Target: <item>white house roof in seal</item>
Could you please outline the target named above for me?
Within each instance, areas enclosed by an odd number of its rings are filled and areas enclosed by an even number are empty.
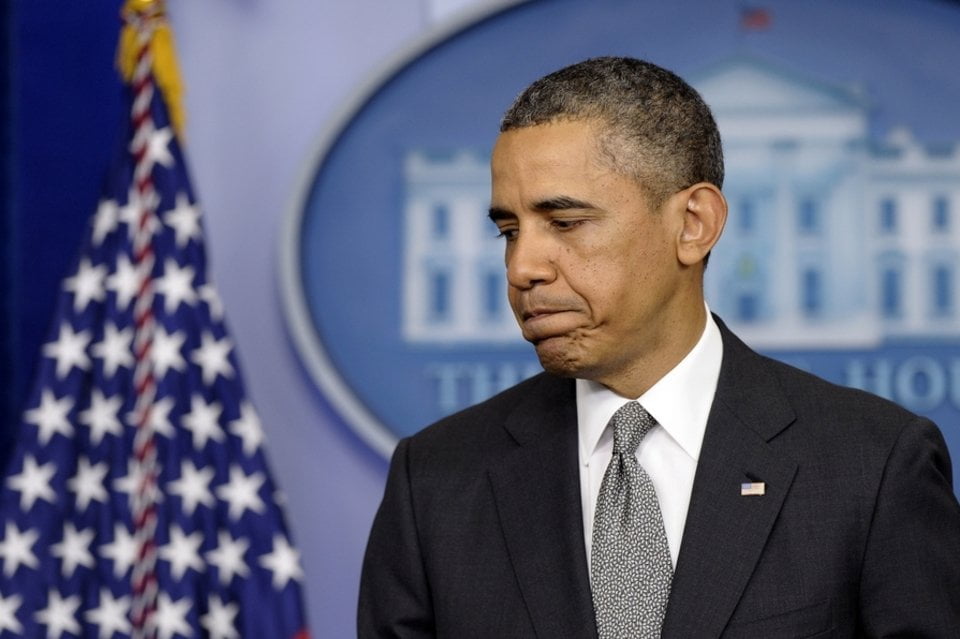
[[[698,72],[690,75],[689,79],[715,111],[733,114],[744,114],[775,111],[808,111],[862,110],[870,106],[862,88],[854,85],[848,87],[828,84],[794,71],[786,66],[744,55],[725,59]]]

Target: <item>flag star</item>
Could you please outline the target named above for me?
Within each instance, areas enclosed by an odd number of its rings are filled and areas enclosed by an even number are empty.
[[[184,371],[186,364],[181,352],[186,336],[182,331],[167,332],[162,326],[158,326],[155,332],[150,352],[150,356],[157,380],[162,379],[168,370],[172,368],[180,372]]]
[[[106,433],[117,436],[122,436],[123,427],[117,416],[124,398],[120,395],[107,399],[99,388],[93,388],[91,394],[89,407],[78,414],[78,421],[90,428],[90,440],[92,444],[99,445]]]
[[[190,637],[194,634],[189,623],[185,619],[191,608],[191,598],[185,597],[174,602],[166,591],[161,591],[158,596],[156,609],[151,619],[150,624],[156,631],[158,639],[171,639],[178,634],[184,637]]]
[[[73,366],[86,371],[90,365],[90,361],[85,351],[91,339],[91,335],[89,331],[74,332],[71,325],[66,321],[61,324],[59,335],[56,341],[44,344],[43,353],[47,357],[56,359],[56,375],[58,379],[65,377]]]
[[[20,565],[36,569],[39,565],[39,561],[31,549],[39,537],[39,532],[33,528],[23,532],[11,521],[6,522],[4,539],[0,543],[0,556],[3,560],[3,572],[6,577],[12,577]]]
[[[219,321],[222,320],[224,315],[222,302],[213,284],[209,282],[198,287],[200,299],[207,304],[211,319]]]
[[[126,254],[120,254],[117,260],[115,271],[106,278],[106,289],[116,294],[116,303],[118,310],[123,311],[127,309],[137,293],[142,279],[135,266]]]
[[[158,163],[166,167],[172,166],[174,160],[168,147],[173,137],[173,131],[169,126],[157,130],[150,119],[138,126],[129,145],[129,150],[135,154],[143,153],[143,158],[147,167],[146,171],[152,171],[154,164]]]
[[[199,207],[190,204],[189,199],[185,193],[181,192],[176,195],[176,206],[164,214],[164,222],[175,230],[176,245],[181,248],[187,245],[190,239],[200,239],[201,235]]]
[[[241,439],[244,453],[248,456],[252,456],[263,442],[264,437],[260,421],[253,406],[248,400],[244,400],[240,407],[240,418],[229,423],[229,431]]]
[[[165,262],[163,275],[155,280],[156,292],[164,296],[164,308],[168,314],[174,312],[181,303],[193,304],[197,299],[197,293],[193,285],[195,277],[195,271],[191,265],[180,267],[175,260],[168,258]]]
[[[130,606],[130,596],[114,598],[110,589],[106,587],[101,587],[99,607],[88,609],[84,614],[85,619],[90,624],[98,627],[98,639],[112,639],[115,632],[124,635],[130,635],[132,627],[128,617]]]
[[[136,499],[140,499],[141,491],[143,499],[159,500],[161,496],[158,486],[154,483],[148,484],[146,470],[142,467],[133,459],[128,459],[128,472],[124,477],[115,479],[113,483],[115,491],[126,493],[129,501],[132,505]]]
[[[215,595],[208,600],[208,612],[200,618],[201,624],[206,629],[210,639],[239,639],[239,635],[234,625],[239,609],[235,602],[223,603],[219,596]]]
[[[249,541],[243,538],[235,540],[227,530],[219,530],[218,535],[218,546],[205,554],[208,564],[218,567],[219,581],[225,586],[229,586],[234,576],[246,577],[249,573],[249,567],[245,561],[244,556],[250,545]]]
[[[51,504],[55,503],[56,493],[50,485],[51,480],[56,473],[56,466],[53,460],[41,466],[37,464],[36,459],[32,456],[25,456],[20,474],[10,476],[6,481],[9,488],[20,492],[20,507],[25,512],[29,512],[36,500],[41,498]]]
[[[133,185],[128,192],[127,203],[118,209],[118,218],[120,222],[126,223],[128,231],[128,236],[131,240],[135,237],[145,211],[155,211],[159,200],[155,192],[151,192],[143,198]],[[151,236],[155,231],[157,222],[154,215],[147,215],[145,231]]]
[[[93,221],[93,233],[92,237],[94,246],[99,246],[107,236],[116,229],[118,221],[118,206],[116,201],[108,199],[106,200],[101,200]]]
[[[229,360],[229,355],[232,349],[231,340],[226,336],[219,340],[215,339],[211,333],[205,331],[201,338],[201,345],[192,352],[191,360],[202,368],[202,376],[204,384],[211,385],[219,374],[226,378],[232,377],[235,371]]]
[[[62,540],[56,544],[51,545],[50,550],[52,555],[61,559],[63,563],[61,567],[63,576],[68,579],[73,575],[77,567],[82,565],[87,568],[93,569],[95,564],[93,556],[89,550],[93,540],[95,532],[93,528],[81,531],[77,530],[72,522],[67,521],[64,526]]]
[[[159,558],[170,563],[171,573],[174,579],[178,581],[182,579],[187,569],[192,568],[198,572],[202,572],[205,565],[199,554],[199,548],[203,541],[203,533],[199,530],[187,536],[179,527],[173,526],[170,530],[170,538],[167,544],[160,547],[159,552]]]
[[[6,630],[16,635],[22,635],[23,631],[22,625],[17,618],[16,614],[22,604],[22,597],[17,594],[5,597],[0,593],[0,633]]]
[[[174,438],[175,432],[172,423],[170,422],[169,415],[175,403],[173,397],[168,396],[152,404],[149,416],[148,423],[154,434],[164,436],[168,438]]]
[[[91,301],[102,302],[105,297],[104,280],[107,270],[104,265],[93,266],[89,258],[85,258],[81,261],[75,274],[64,280],[64,289],[74,294],[73,305],[75,314],[85,310]]]
[[[183,416],[182,421],[184,426],[191,431],[193,444],[197,450],[201,450],[210,439],[220,442],[224,441],[225,435],[218,422],[222,409],[221,405],[215,401],[207,404],[201,396],[194,393],[191,399],[191,411]]]
[[[38,441],[45,446],[55,434],[59,433],[66,437],[70,437],[74,431],[66,416],[73,407],[74,401],[69,395],[63,397],[58,400],[51,389],[43,389],[41,396],[41,400],[38,407],[25,411],[24,416],[25,422],[36,425],[38,429]]]
[[[75,501],[77,510],[81,513],[85,511],[91,501],[95,501],[106,504],[109,498],[108,493],[104,485],[104,481],[109,468],[105,462],[92,465],[87,457],[80,456],[78,460],[76,474],[67,483],[68,488],[76,494]]]
[[[46,634],[47,639],[60,639],[65,631],[77,635],[81,634],[81,627],[76,618],[76,612],[80,605],[81,601],[79,594],[64,599],[56,589],[52,587],[49,592],[47,607],[35,613],[34,617],[38,623],[46,625],[47,629]]]
[[[129,532],[124,523],[116,523],[114,529],[114,537],[112,542],[102,545],[99,554],[113,561],[114,574],[118,580],[123,579],[136,560],[139,553],[139,545],[134,535]]]
[[[188,516],[192,516],[198,504],[202,504],[210,508],[215,507],[215,500],[209,486],[214,476],[214,469],[210,467],[199,469],[189,460],[183,460],[181,467],[181,474],[179,478],[168,483],[167,488],[168,492],[180,497],[183,503],[183,509]]]
[[[131,498],[136,494],[143,480],[144,472],[140,465],[133,459],[128,459],[127,468],[127,474],[114,480],[114,490],[125,493]]]
[[[161,129],[152,129],[152,127],[147,131],[148,137],[146,151],[146,158],[151,166],[157,163],[165,167],[172,167],[174,160],[169,149],[169,145],[173,137],[173,130],[169,127],[165,127]]]
[[[92,345],[91,350],[93,357],[103,360],[103,373],[109,379],[115,374],[119,367],[132,368],[134,364],[134,360],[131,347],[133,336],[133,327],[128,327],[122,330],[118,330],[115,324],[108,321],[105,325],[103,340]]]
[[[264,503],[257,493],[265,481],[265,476],[258,472],[248,476],[239,466],[233,465],[230,469],[230,480],[216,489],[217,497],[229,503],[229,517],[238,521],[246,509],[262,514],[266,508]]]
[[[117,208],[118,222],[126,224],[128,228],[129,235],[132,239],[140,219],[143,206],[141,200],[140,195],[133,184],[128,191],[127,203]]]
[[[265,568],[273,572],[272,584],[276,590],[281,590],[290,580],[302,581],[304,574],[299,564],[300,553],[290,545],[286,538],[281,534],[275,534],[273,541],[273,551],[260,557],[259,563]]]

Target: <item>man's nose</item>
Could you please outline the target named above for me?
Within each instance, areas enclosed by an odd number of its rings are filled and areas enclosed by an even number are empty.
[[[507,248],[506,257],[507,280],[510,286],[522,290],[553,281],[556,275],[554,259],[555,248],[546,236],[535,231],[519,232],[516,238]]]

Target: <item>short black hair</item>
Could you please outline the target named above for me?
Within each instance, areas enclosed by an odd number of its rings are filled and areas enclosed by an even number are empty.
[[[534,82],[518,96],[501,121],[500,132],[562,120],[593,120],[601,125],[600,148],[616,170],[637,179],[657,205],[670,195],[700,181],[723,187],[724,167],[720,135],[711,111],[697,91],[675,73],[649,62],[627,57],[598,57],[565,67]]]

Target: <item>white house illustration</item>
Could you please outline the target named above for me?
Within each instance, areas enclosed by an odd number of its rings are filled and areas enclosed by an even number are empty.
[[[930,149],[913,140],[906,130],[893,131],[884,141],[869,139],[869,105],[859,89],[823,85],[753,59],[736,59],[719,65],[693,80],[716,116],[723,138],[727,169],[725,190],[731,208],[727,229],[708,267],[707,296],[712,307],[754,345],[774,347],[874,345],[885,338],[960,335],[957,270],[960,250],[960,153],[957,148]]]
[[[820,348],[876,345],[885,339],[960,336],[960,144],[931,148],[914,140],[906,129],[896,130],[881,141],[869,138],[869,103],[858,89],[825,85],[755,59],[739,58],[722,63],[691,79],[716,115],[723,139],[727,170],[724,191],[731,207],[725,235],[710,257],[706,286],[710,305],[753,345],[765,348]],[[489,200],[488,159],[468,150],[442,155],[414,149],[405,159],[403,332],[407,341],[433,343],[506,342],[521,339],[506,303],[502,246],[485,214]]]
[[[403,239],[403,336],[409,342],[457,343],[464,342],[508,342],[520,339],[519,330],[507,303],[503,243],[487,214],[490,196],[488,159],[467,149],[449,154],[440,154],[417,151],[408,153],[405,162],[406,197],[404,207],[405,235]]]

